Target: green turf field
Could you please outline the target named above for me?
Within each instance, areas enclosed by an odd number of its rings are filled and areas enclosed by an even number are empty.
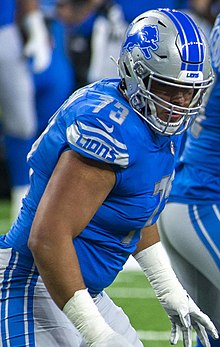
[[[138,332],[139,335],[145,346],[152,347],[167,347],[171,345],[168,343],[170,324],[165,312],[159,303],[154,294],[146,279],[141,271],[122,271],[116,279],[113,285],[106,290],[115,303],[123,308],[128,315],[133,325]],[[3,233],[7,231],[9,227],[9,208],[10,204],[9,201],[0,201],[0,231]],[[183,346],[181,341],[175,346],[179,347]]]
[[[0,200],[0,233],[3,233],[7,231],[8,229],[10,224],[9,219],[9,212],[10,202],[7,200]]]

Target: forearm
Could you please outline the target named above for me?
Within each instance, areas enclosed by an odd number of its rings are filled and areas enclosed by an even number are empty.
[[[184,292],[184,290],[177,278],[172,268],[168,257],[165,251],[161,242],[157,242],[149,247],[136,253],[135,258],[139,264],[152,286],[158,298],[166,309],[167,294]],[[174,300],[174,297],[171,298]]]
[[[55,241],[50,240],[50,244],[42,240],[39,244],[29,244],[36,264],[39,272],[47,289],[55,303],[62,309],[66,303],[74,294],[77,290],[84,289],[85,285],[83,280],[74,246],[71,237],[63,236],[57,236]]]
[[[50,241],[50,245],[44,243],[43,246],[34,248],[32,243],[32,252],[34,256],[34,259],[44,283],[47,287],[48,291],[52,298],[59,307],[66,315],[83,336],[88,346],[90,346],[97,341],[100,340],[109,338],[113,333],[112,329],[107,325],[104,319],[99,312],[85,286],[81,273],[76,252],[71,239],[62,237],[62,240]]]
[[[32,68],[35,73],[39,73],[47,69],[50,64],[52,56],[50,37],[44,19],[42,11],[39,8],[38,1],[32,0],[18,0],[17,7],[17,21],[22,29],[22,31],[25,37],[24,51],[24,55],[28,58],[32,58]]]
[[[147,227],[142,230],[142,236],[137,246],[137,250],[134,254],[134,256],[149,281],[155,292],[155,293],[165,309],[168,305],[170,308],[170,302],[166,302],[170,296],[166,294],[168,294],[180,291],[183,294],[184,290],[177,278],[172,268],[168,257],[161,243],[156,223],[153,226]],[[173,304],[176,305],[176,302]]]

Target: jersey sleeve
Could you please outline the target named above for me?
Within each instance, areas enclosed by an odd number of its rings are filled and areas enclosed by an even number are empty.
[[[106,113],[97,115],[96,114],[88,113],[88,109],[84,108],[84,114],[73,118],[71,124],[68,125],[66,129],[66,135],[68,144],[70,148],[89,158],[126,168],[129,163],[129,155],[127,147],[123,137],[122,130],[119,123],[117,124],[105,117]]]

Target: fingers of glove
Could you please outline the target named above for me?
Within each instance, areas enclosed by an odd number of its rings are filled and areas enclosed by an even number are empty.
[[[208,316],[199,309],[199,308],[189,296],[189,304],[190,316],[191,316],[193,321],[199,323],[203,326],[204,326],[207,331],[214,339],[218,339],[219,335],[217,330],[213,323]]]
[[[174,323],[180,327],[181,329],[183,326],[182,321],[180,317],[180,315],[176,314],[172,315],[170,315],[168,316],[172,323]]]
[[[181,322],[184,328],[185,327],[187,330],[191,325],[191,321],[189,313],[185,314],[187,315],[182,315],[180,312],[179,315]]]
[[[193,321],[192,320],[192,325],[196,332],[203,346],[204,347],[210,347],[210,344],[207,333],[204,327],[200,324]]]
[[[171,329],[170,338],[169,340],[171,345],[176,345],[179,339],[180,335],[180,328],[175,322],[171,320]]]
[[[113,334],[108,336],[104,341],[97,342],[91,343],[93,344],[89,347],[125,347],[133,347],[122,335],[115,333]]]
[[[184,347],[192,347],[192,329],[190,328],[185,328],[185,327],[180,330],[182,330],[183,344]]]
[[[214,339],[218,339],[219,335],[217,330],[213,323],[208,316],[201,311],[197,312],[192,312],[191,314],[192,320],[196,323],[198,323],[204,327],[207,331]]]

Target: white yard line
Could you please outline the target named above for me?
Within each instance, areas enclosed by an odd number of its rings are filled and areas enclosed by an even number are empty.
[[[170,332],[168,331],[148,331],[138,330],[137,332],[140,339],[144,341],[169,341]],[[194,342],[196,339],[196,334],[193,332],[192,336]],[[182,341],[182,339],[180,336],[180,340]]]
[[[143,288],[125,287],[127,288],[121,287],[111,287],[107,289],[106,290],[106,291],[110,297],[115,298],[123,298],[144,299],[156,299],[155,295],[152,288]]]

